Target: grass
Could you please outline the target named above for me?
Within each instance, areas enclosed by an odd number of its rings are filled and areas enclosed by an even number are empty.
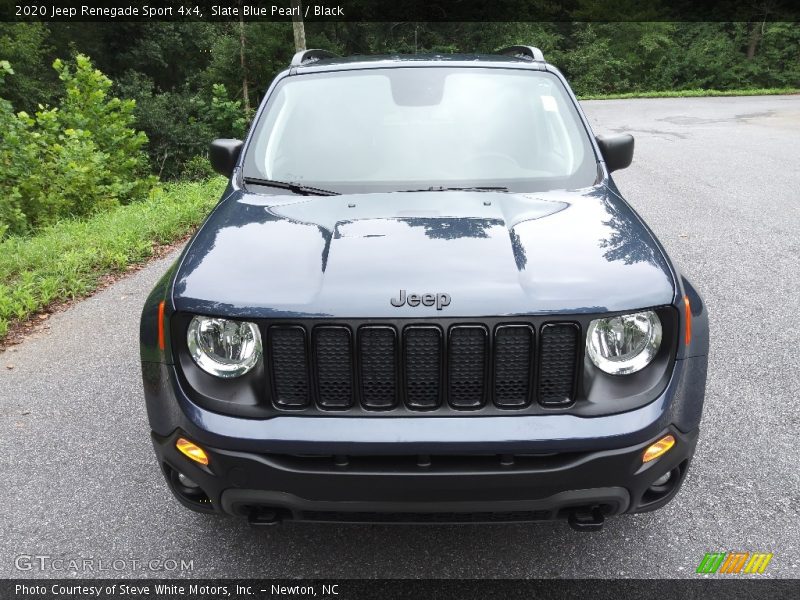
[[[695,97],[718,96],[751,96],[796,94],[800,93],[800,89],[796,88],[752,88],[748,89],[728,90],[712,90],[700,89],[634,92],[611,94],[592,94],[579,96],[579,100],[631,99],[636,98],[672,98]]]
[[[84,220],[68,220],[49,227],[29,237],[11,237],[0,242],[0,340],[4,339],[12,322],[24,320],[53,303],[85,296],[96,289],[104,276],[125,271],[130,265],[145,262],[157,246],[177,241],[192,231],[218,201],[226,182],[220,178],[205,182],[167,184],[144,201],[116,208]]]

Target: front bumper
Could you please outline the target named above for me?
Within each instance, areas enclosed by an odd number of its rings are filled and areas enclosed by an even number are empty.
[[[250,419],[215,413],[195,404],[182,388],[173,364],[143,362],[145,395],[156,454],[173,492],[184,505],[198,511],[246,515],[252,518],[366,522],[413,522],[538,521],[589,514],[591,521],[626,512],[641,512],[662,507],[676,494],[684,478],[697,441],[706,377],[706,356],[677,359],[667,388],[653,402],[634,410],[594,417],[581,417],[568,413],[475,417],[406,417],[376,418],[283,416],[267,419]],[[208,469],[191,462],[174,448],[178,435],[201,445],[211,455]],[[675,436],[678,444],[664,456],[643,466],[642,451],[668,432]],[[178,472],[200,485],[201,494],[190,494],[178,483]],[[653,483],[667,472],[672,473],[669,484],[652,491]]]
[[[670,501],[683,481],[697,441],[698,429],[685,433],[672,426],[648,441],[619,449],[537,455],[333,455],[303,456],[228,450],[202,445],[210,457],[208,467],[196,464],[175,450],[175,439],[189,436],[178,429],[166,437],[153,433],[154,448],[168,482],[177,499],[192,510],[240,515],[271,521],[282,519],[358,522],[466,522],[539,521],[593,514],[595,519],[627,512],[641,512],[656,509]],[[669,432],[678,442],[667,454],[643,465],[642,453],[653,442]],[[182,473],[200,486],[198,491],[180,485],[177,474]],[[668,483],[654,488],[652,483],[666,473],[672,473]]]

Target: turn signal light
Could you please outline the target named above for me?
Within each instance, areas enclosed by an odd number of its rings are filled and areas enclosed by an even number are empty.
[[[164,318],[165,312],[165,301],[162,300],[158,306],[158,345],[160,350],[163,351],[165,348]]]
[[[649,462],[663,455],[671,449],[675,445],[676,441],[673,435],[670,434],[665,436],[648,447],[644,453],[643,458],[643,463]]]
[[[209,462],[208,456],[204,450],[195,444],[184,438],[178,438],[176,441],[176,449],[179,451],[190,459],[196,462],[207,466]]]
[[[692,333],[691,316],[692,318],[691,311],[690,301],[688,296],[684,296],[685,320],[685,345],[690,345],[691,341]]]

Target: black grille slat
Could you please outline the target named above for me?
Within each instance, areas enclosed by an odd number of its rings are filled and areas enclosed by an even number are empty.
[[[525,325],[504,325],[497,328],[495,332],[494,345],[494,401],[497,406],[510,408],[527,406],[530,401],[531,383],[534,361],[534,333],[532,327]]]
[[[353,388],[352,347],[351,334],[349,328],[337,326],[316,327],[313,332],[313,349],[318,403],[324,408],[347,408],[353,404]]]
[[[397,368],[398,364],[397,335],[394,328],[382,326],[364,326],[359,331],[360,394],[362,403],[366,408],[377,409],[385,409],[394,407],[397,403]]]
[[[273,400],[276,405],[287,407],[306,407],[309,403],[309,387],[308,368],[305,333],[304,328],[294,326],[286,327],[276,326],[269,329],[269,355],[273,388]]]
[[[562,405],[571,403],[574,399],[578,360],[579,327],[575,324],[569,323],[544,324],[541,331],[540,342],[540,370],[538,379],[539,385],[539,402],[544,405]]]
[[[488,337],[486,329],[481,326],[455,326],[450,329],[448,348],[448,397],[450,405],[457,408],[477,408],[485,404],[486,392],[486,366],[488,349],[487,345]]]
[[[442,331],[435,327],[411,326],[404,329],[404,363],[406,402],[410,408],[430,409],[439,407],[441,399],[442,347]]]

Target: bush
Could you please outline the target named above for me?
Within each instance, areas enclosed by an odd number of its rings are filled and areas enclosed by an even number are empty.
[[[78,54],[73,68],[57,59],[53,65],[64,87],[64,94],[58,107],[40,107],[33,117],[24,112],[14,114],[10,102],[0,99],[0,127],[4,132],[0,153],[0,235],[24,234],[67,217],[81,216],[146,197],[157,180],[147,174],[147,158],[142,150],[148,139],[132,127],[134,120],[134,102],[109,96],[110,80],[93,66],[87,57]],[[0,82],[14,70],[5,62],[0,65]]]
[[[181,179],[192,181],[198,181],[212,177],[216,175],[207,156],[203,155],[200,155],[193,157],[184,163],[183,169],[181,175]]]
[[[174,179],[197,173],[197,164],[189,164],[195,157],[206,155],[209,144],[213,139],[220,137],[243,137],[247,126],[247,119],[239,101],[231,100],[224,85],[214,84],[202,93],[183,91],[155,92],[152,82],[143,76],[131,74],[118,84],[118,88],[125,97],[136,97],[136,122],[138,127],[147,132],[149,140],[148,151],[152,170],[162,179]]]

